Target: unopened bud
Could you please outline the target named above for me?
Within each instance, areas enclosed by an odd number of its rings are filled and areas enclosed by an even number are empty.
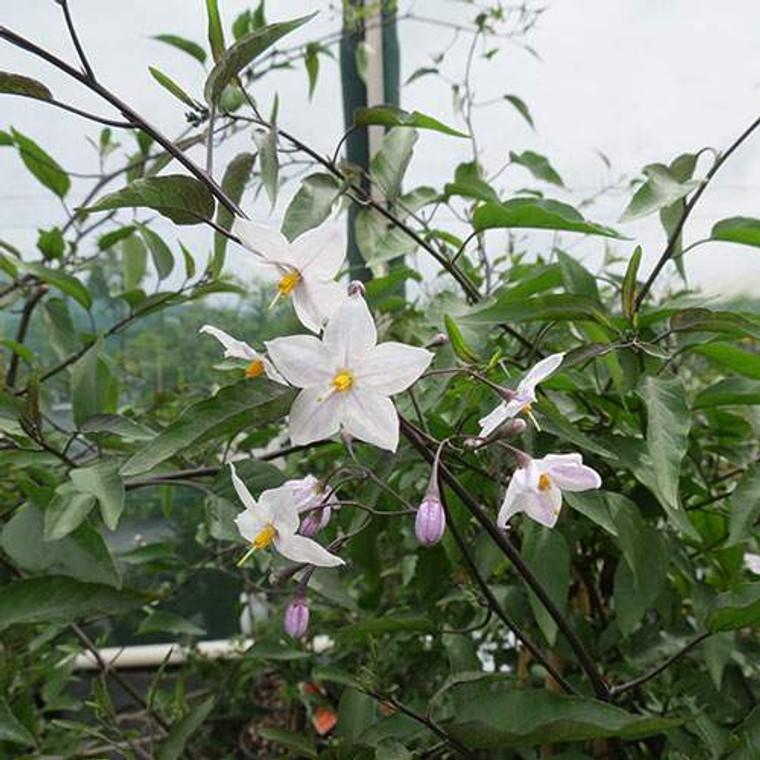
[[[326,527],[329,522],[331,515],[331,507],[323,507],[325,508],[311,510],[302,521],[300,526],[299,533],[303,536],[310,538]]]
[[[444,534],[446,523],[445,513],[439,496],[434,493],[428,493],[418,508],[415,520],[415,533],[418,540],[423,546],[429,547],[438,543]]]
[[[348,295],[351,296],[359,295],[364,297],[366,292],[364,284],[358,280],[354,280],[349,283],[348,288]]]
[[[446,333],[441,332],[436,335],[426,344],[425,348],[436,348],[444,345],[448,343],[449,339]]]
[[[310,613],[309,609],[303,598],[299,596],[289,603],[285,611],[284,618],[284,627],[286,632],[292,637],[297,639],[303,637],[308,629]]]

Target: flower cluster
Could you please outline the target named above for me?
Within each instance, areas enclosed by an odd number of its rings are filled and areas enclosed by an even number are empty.
[[[342,433],[391,452],[398,449],[400,419],[391,397],[409,388],[426,371],[434,355],[426,349],[391,341],[378,343],[377,329],[359,284],[350,285],[346,292],[335,280],[344,262],[344,245],[334,229],[326,227],[307,232],[290,244],[279,232],[237,218],[232,231],[266,269],[277,273],[277,294],[272,304],[290,297],[297,317],[310,334],[291,335],[266,341],[263,353],[209,324],[200,329],[222,343],[225,358],[244,360],[246,378],[265,376],[272,381],[299,389],[289,413],[289,434],[293,445],[307,445]],[[329,524],[333,508],[340,505],[333,492],[311,475],[262,492],[257,502],[230,464],[232,483],[245,509],[235,520],[241,535],[251,546],[239,564],[243,564],[253,553],[271,546],[285,558],[308,566],[335,567],[346,563],[313,538]],[[510,446],[519,464],[508,486],[496,523],[501,529],[519,511],[547,527],[554,527],[560,512],[563,490],[580,491],[600,487],[601,477],[583,462],[580,454],[550,454],[537,460]],[[531,407],[537,401],[537,386],[560,368],[565,355],[559,352],[540,361],[520,380],[515,390],[500,387],[501,403],[480,421],[480,439],[486,444],[498,438],[518,436],[526,427],[520,413],[534,420]],[[433,546],[441,540],[446,528],[446,513],[438,483],[438,468],[445,441],[438,449],[428,490],[415,515],[415,533],[422,546]],[[302,583],[297,596],[288,606],[284,617],[287,633],[301,638],[308,628],[309,614]]]

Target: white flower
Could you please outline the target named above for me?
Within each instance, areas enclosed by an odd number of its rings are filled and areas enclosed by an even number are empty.
[[[599,488],[601,484],[601,479],[598,473],[590,467],[583,465],[581,454],[574,453],[558,455],[551,454],[539,460],[528,458],[527,462],[514,473],[507,489],[504,501],[498,515],[497,525],[503,529],[514,514],[524,512],[535,521],[547,527],[553,527],[558,518],[562,502],[562,490],[575,491],[582,491]]]
[[[345,290],[335,280],[345,258],[345,241],[334,226],[324,226],[306,232],[290,243],[279,231],[235,217],[232,230],[245,247],[257,254],[263,263],[275,269],[279,276],[275,301],[284,296],[292,296],[294,307],[299,320],[307,329],[318,333],[345,297]]]
[[[245,372],[246,376],[252,379],[258,377],[263,373],[272,381],[282,384],[287,384],[283,377],[278,373],[266,355],[258,352],[248,344],[234,338],[222,330],[210,325],[203,325],[198,332],[210,335],[217,339],[224,347],[224,357],[241,359],[248,362]]]
[[[299,515],[292,489],[286,485],[263,492],[257,503],[237,474],[234,465],[230,464],[232,481],[237,494],[246,509],[236,517],[235,521],[241,536],[252,544],[252,548],[238,564],[243,563],[251,553],[266,548],[271,544],[283,556],[296,562],[328,567],[343,565],[344,561],[331,553],[314,540],[297,534],[299,526]]]
[[[400,392],[412,385],[426,369],[433,357],[429,351],[396,342],[377,343],[376,327],[363,296],[355,294],[345,300],[328,323],[322,340],[306,335],[279,338],[266,343],[269,354],[278,371],[293,385],[302,389],[290,410],[290,438],[296,446],[332,437],[342,428],[356,438],[392,451],[396,451],[399,435],[399,422],[397,413],[390,396]]]
[[[532,405],[536,400],[535,390],[537,385],[546,379],[558,369],[564,359],[565,353],[558,353],[549,356],[537,363],[525,376],[519,383],[516,391],[507,391],[510,400],[501,402],[492,412],[478,421],[481,427],[480,438],[486,438],[505,422],[522,412],[530,414]]]
[[[744,566],[751,572],[755,574],[760,574],[760,555],[752,553],[746,553],[744,556]]]

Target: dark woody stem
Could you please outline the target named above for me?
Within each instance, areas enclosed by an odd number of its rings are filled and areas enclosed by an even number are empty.
[[[580,638],[523,559],[505,532],[498,529],[491,517],[459,482],[445,465],[440,465],[441,478],[465,505],[473,517],[479,522],[506,557],[511,561],[519,575],[539,599],[555,622],[573,650],[582,668],[591,682],[597,697],[605,702],[611,700],[609,687],[594,663]],[[428,461],[432,461],[433,455],[422,435],[410,422],[402,417],[401,422],[402,431],[409,441]]]

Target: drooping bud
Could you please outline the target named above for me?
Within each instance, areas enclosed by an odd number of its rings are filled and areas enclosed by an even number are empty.
[[[351,296],[359,295],[364,297],[366,292],[364,284],[358,280],[354,280],[349,283],[348,288],[348,295]]]
[[[440,498],[429,493],[423,500],[418,508],[415,520],[415,534],[419,542],[424,546],[429,547],[438,543],[444,534],[446,525],[445,513]]]
[[[449,341],[448,335],[446,333],[440,332],[431,339],[424,347],[429,349],[436,348],[447,344]]]
[[[305,600],[302,596],[298,596],[289,603],[284,614],[284,627],[286,632],[292,637],[297,639],[303,637],[308,629],[310,612]]]
[[[301,522],[299,532],[303,537],[311,538],[328,525],[331,515],[331,507],[324,507],[320,509],[312,509]]]

